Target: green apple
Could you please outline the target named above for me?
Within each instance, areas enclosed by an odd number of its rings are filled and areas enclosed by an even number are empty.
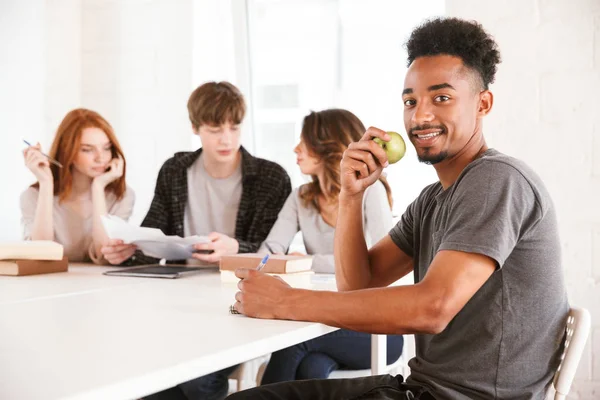
[[[405,142],[400,134],[392,131],[387,132],[391,139],[387,142],[379,138],[372,139],[380,146],[381,146],[386,153],[389,163],[393,164],[397,162],[402,159],[405,154],[406,148]]]

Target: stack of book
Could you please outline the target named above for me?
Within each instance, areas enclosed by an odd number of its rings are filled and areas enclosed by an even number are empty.
[[[271,255],[261,272],[280,277],[290,285],[296,287],[306,286],[311,284],[311,276],[315,274],[311,271],[312,261],[312,256],[272,255]],[[255,269],[265,255],[263,254],[248,253],[244,254],[240,254],[223,256],[220,261],[221,281],[227,283],[236,283],[240,281],[235,275],[235,270],[240,268]]]
[[[17,276],[41,274],[59,272],[64,272],[68,270],[68,260],[63,254],[63,246],[53,241],[39,241],[0,242],[0,275],[6,275]]]

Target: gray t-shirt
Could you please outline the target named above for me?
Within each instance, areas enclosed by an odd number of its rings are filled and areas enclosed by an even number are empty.
[[[439,182],[428,186],[410,206],[389,235],[404,252],[413,257],[415,282],[421,282],[438,250],[452,250],[482,254],[496,260],[498,268],[439,335],[416,334],[416,356],[409,363],[412,372],[407,381],[428,387],[437,399],[542,399],[558,365],[564,336],[568,305],[561,264],[560,245],[554,206],[540,178],[520,161],[489,148],[479,159],[468,165],[452,186],[444,190]]]
[[[296,189],[290,194],[278,216],[277,220],[258,252],[287,252],[296,232],[301,231],[307,254],[313,255],[312,268],[315,272],[326,273],[335,273],[334,254],[334,240],[335,228],[324,221],[320,213],[313,206],[305,206],[300,197],[301,187]],[[384,185],[378,180],[364,192],[362,208],[363,218],[363,230],[367,244],[369,247],[387,235],[393,224],[392,214]]]
[[[233,174],[225,178],[214,178],[208,174],[204,167],[202,154],[187,170],[188,198],[184,214],[184,236],[199,235],[207,235],[212,232],[222,233],[230,237],[235,237],[236,220],[242,193],[242,177],[241,162]]]

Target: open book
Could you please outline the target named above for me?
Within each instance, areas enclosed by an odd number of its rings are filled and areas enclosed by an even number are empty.
[[[104,229],[110,239],[120,239],[129,244],[135,244],[145,255],[161,259],[178,260],[191,258],[194,251],[193,245],[199,243],[209,243],[210,241],[206,236],[191,236],[184,238],[177,236],[166,236],[160,229],[136,226],[128,223],[120,218],[112,215],[101,216]]]

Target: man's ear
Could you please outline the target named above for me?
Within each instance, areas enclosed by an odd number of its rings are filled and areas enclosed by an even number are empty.
[[[479,97],[478,116],[481,117],[486,116],[491,110],[493,106],[493,94],[492,92],[488,90],[483,90],[485,91],[480,92]]]

